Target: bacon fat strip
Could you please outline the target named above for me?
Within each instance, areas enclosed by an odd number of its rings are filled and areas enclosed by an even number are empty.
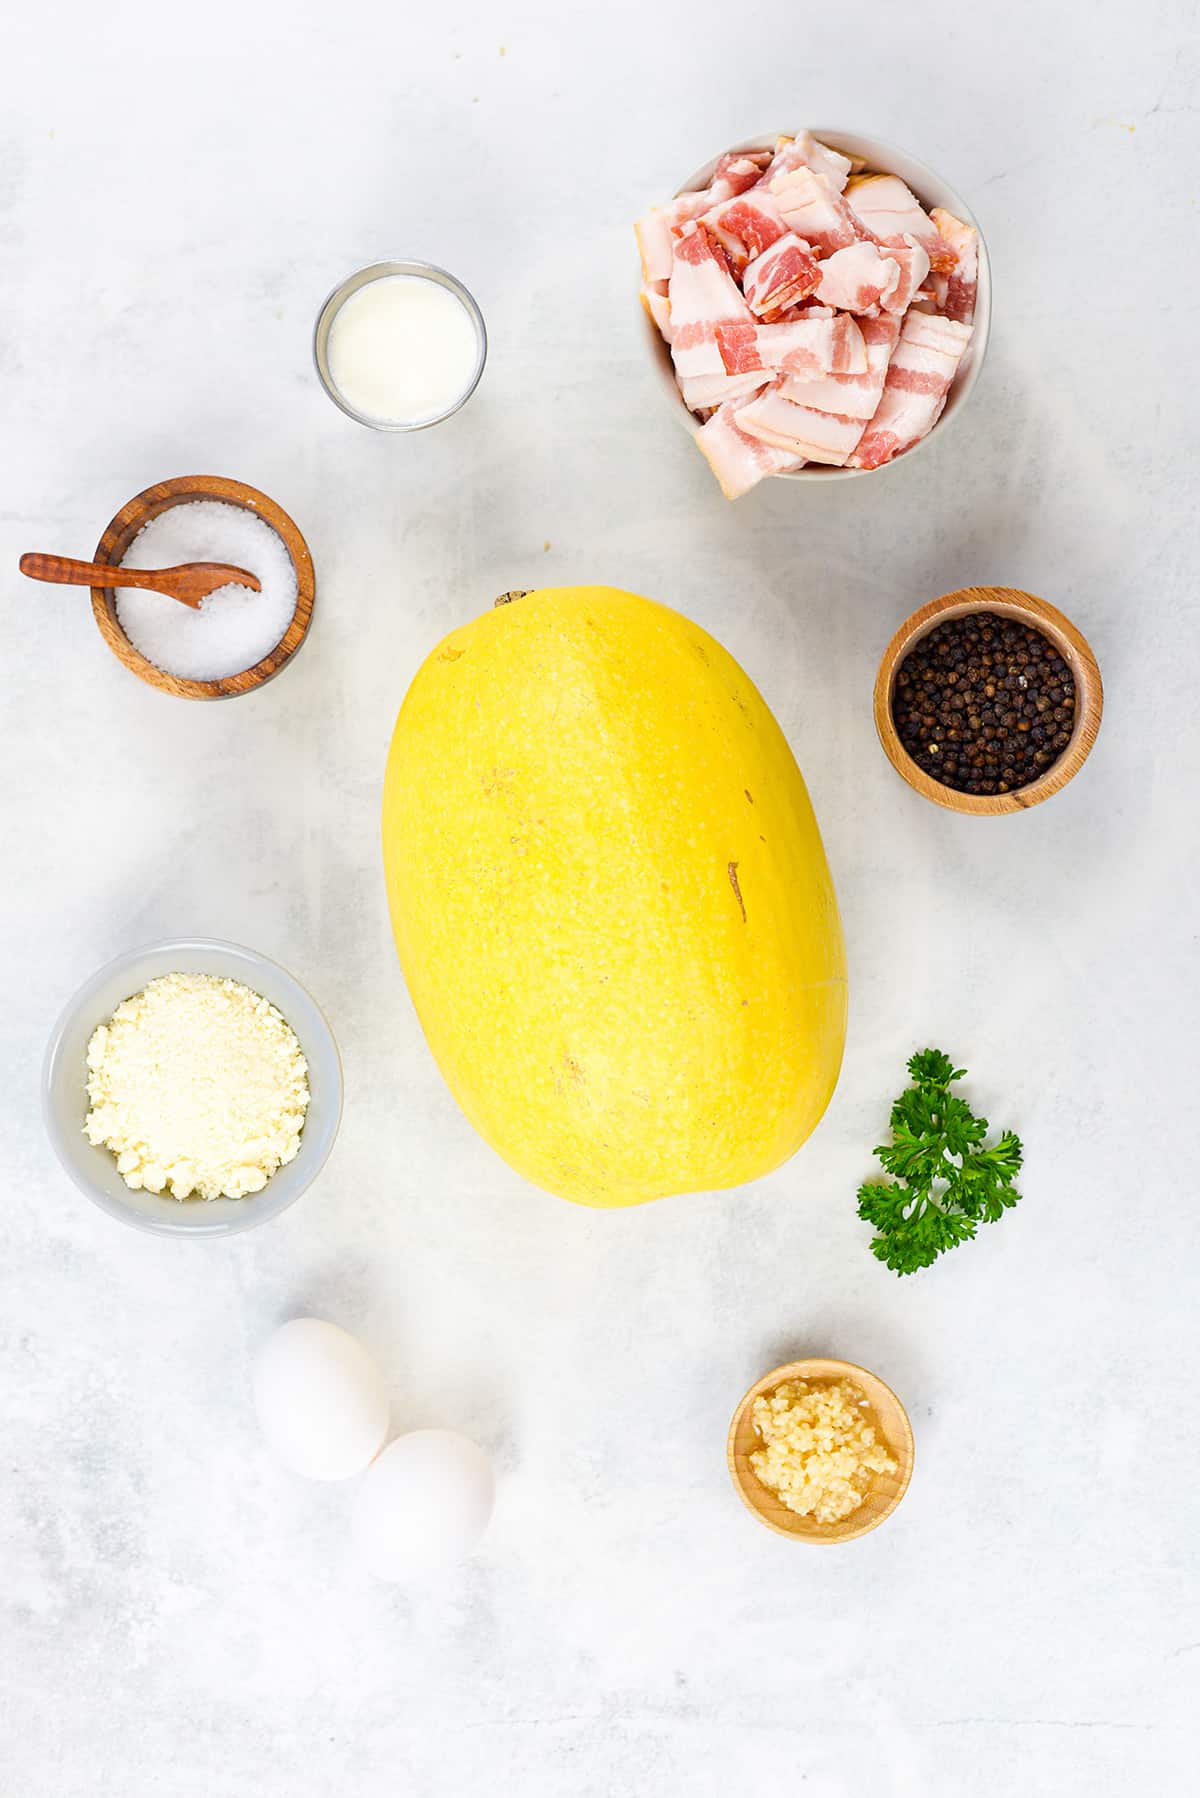
[[[762,176],[762,153],[730,153],[720,157],[708,187],[680,195],[665,205],[652,208],[634,227],[642,262],[643,279],[648,283],[669,278],[672,270],[673,243],[688,224],[721,203],[728,201],[758,184]]]
[[[863,434],[867,421],[814,410],[789,400],[778,387],[772,387],[743,407],[739,415],[739,425],[743,432],[757,437],[773,448],[801,456],[806,460],[834,466],[844,466]]]
[[[866,234],[883,246],[904,247],[910,236],[925,250],[934,270],[945,270],[952,266],[953,256],[934,223],[903,180],[897,176],[875,174],[850,182],[845,196],[848,206]]]
[[[850,159],[817,140],[807,131],[803,131],[793,138],[781,138],[763,176],[763,182],[768,185],[779,175],[805,167],[824,177],[838,194],[845,188],[853,166]]]
[[[653,207],[634,227],[642,263],[643,280],[649,285],[669,279],[672,273],[675,242],[695,220],[712,207],[708,189],[701,192],[681,195],[664,206]]]
[[[640,297],[648,314],[667,343],[671,342],[671,313],[670,300],[662,285],[643,283],[640,290]]]
[[[691,411],[700,413],[731,400],[747,398],[775,379],[775,371],[766,367],[734,374],[726,373],[681,377],[678,384],[685,403]]]
[[[724,202],[704,214],[701,221],[726,251],[737,273],[785,234],[787,228],[769,192],[757,191]]]
[[[724,254],[702,225],[691,224],[674,242],[672,271],[667,291],[671,312],[671,353],[679,381],[705,376],[721,376],[727,372],[716,338],[716,325],[724,323],[745,323],[753,327],[755,321],[730,272]]]
[[[791,231],[787,231],[747,265],[743,273],[743,292],[751,311],[761,317],[772,317],[807,298],[816,288],[821,278],[821,268],[806,242]]]
[[[930,431],[942,411],[950,386],[972,333],[971,326],[936,315],[911,310],[904,320],[898,344],[892,356],[881,400],[852,459],[852,465],[873,470],[910,448]]]
[[[842,310],[860,314],[882,305],[887,306],[901,279],[900,263],[889,255],[882,255],[874,243],[863,240],[839,250],[819,265],[819,277],[814,296],[821,302]]]
[[[949,319],[969,325],[973,319],[977,290],[978,256],[978,236],[975,229],[959,220],[944,209],[933,208],[930,216],[941,237],[954,256],[954,266],[947,272],[946,293],[940,309]]]
[[[726,152],[718,162],[706,193],[710,196],[710,206],[734,197],[757,185],[763,172],[762,152]]]
[[[807,242],[822,256],[828,256],[870,234],[863,228],[844,197],[825,177],[804,166],[781,174],[772,179],[769,189],[789,229]]]
[[[927,252],[915,239],[908,237],[904,246],[887,246],[887,256],[896,262],[900,270],[900,278],[892,293],[881,301],[884,310],[902,317],[931,270]]]
[[[696,435],[696,443],[708,461],[726,497],[731,500],[738,498],[766,476],[789,471],[802,466],[802,457],[769,445],[743,432],[738,422],[743,403],[734,400],[722,404]]]
[[[750,324],[743,322],[721,322],[714,327],[714,339],[725,371],[734,376],[767,369],[773,377],[779,371],[866,373],[870,365],[864,336],[857,322],[847,315],[835,315],[832,321],[793,321],[792,325]]]
[[[757,335],[759,353],[764,364],[784,373],[818,376],[830,374],[866,374],[870,368],[863,332],[856,321],[844,313],[830,318],[806,318],[758,326]]]
[[[890,359],[900,334],[900,320],[885,314],[876,319],[862,320],[860,326],[866,346],[868,372],[858,374],[788,375],[779,386],[783,396],[812,410],[823,411],[842,417],[861,419],[865,425],[875,414],[883,391]]]
[[[891,461],[912,447],[932,430],[945,407],[948,396],[917,395],[885,387],[879,408],[867,428],[856,451],[849,459],[850,466],[873,470]]]

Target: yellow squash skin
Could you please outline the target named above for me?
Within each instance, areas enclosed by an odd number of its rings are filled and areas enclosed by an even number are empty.
[[[556,1195],[594,1206],[624,1206],[671,1194],[741,1185],[780,1165],[804,1142],[824,1112],[839,1074],[847,1016],[844,951],[834,890],[809,797],[789,746],[752,682],[718,643],[685,617],[646,599],[603,587],[529,592],[450,634],[419,670],[401,707],[387,764],[383,817],[384,865],[397,948],[417,1013],[439,1067],[470,1121],[513,1168]]]

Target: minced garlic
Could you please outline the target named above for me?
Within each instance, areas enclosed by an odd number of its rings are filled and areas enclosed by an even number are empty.
[[[87,1055],[90,1110],[84,1127],[90,1142],[110,1148],[127,1186],[180,1198],[239,1198],[262,1190],[271,1174],[296,1156],[309,1098],[306,1063],[296,1037],[279,1011],[260,995],[235,980],[181,972],[158,978],[120,1005],[109,1022],[93,1032]]]
[[[862,1392],[848,1379],[817,1383],[795,1378],[753,1401],[752,1420],[764,1446],[751,1452],[749,1459],[757,1478],[792,1511],[821,1523],[838,1522],[852,1514],[864,1501],[874,1474],[895,1472],[897,1465],[877,1432],[877,1424]]]

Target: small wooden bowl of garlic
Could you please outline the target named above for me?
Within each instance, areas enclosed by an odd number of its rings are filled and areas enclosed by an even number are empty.
[[[726,1453],[733,1483],[747,1508],[767,1527],[794,1540],[817,1543],[847,1542],[870,1532],[894,1512],[908,1488],[914,1463],[913,1437],[907,1414],[896,1394],[877,1376],[858,1365],[837,1359],[815,1358],[785,1364],[760,1377],[744,1396],[733,1415]]]

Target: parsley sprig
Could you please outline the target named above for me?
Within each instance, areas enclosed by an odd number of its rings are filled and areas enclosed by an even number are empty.
[[[900,1276],[931,1265],[940,1254],[975,1236],[979,1223],[995,1221],[1021,1197],[1011,1183],[1022,1164],[1022,1145],[1013,1131],[1005,1131],[993,1147],[982,1147],[989,1125],[949,1088],[966,1074],[939,1050],[928,1049],[914,1055],[906,1065],[914,1084],[895,1101],[891,1113],[892,1144],[876,1147],[874,1153],[894,1181],[867,1181],[858,1190],[858,1214],[878,1231],[870,1246],[876,1257]]]

